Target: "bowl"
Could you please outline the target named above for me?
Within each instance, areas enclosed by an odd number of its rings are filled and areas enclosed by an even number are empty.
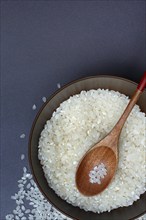
[[[132,96],[137,86],[137,84],[129,80],[123,78],[112,76],[100,75],[102,76],[96,76],[84,78],[74,81],[64,86],[49,98],[39,111],[33,123],[32,128],[30,133],[28,155],[29,153],[29,161],[32,174],[37,185],[40,190],[47,200],[56,208],[65,215],[73,219],[82,220],[90,220],[88,219],[97,220],[128,220],[137,218],[142,215],[146,212],[146,192],[141,195],[140,199],[135,202],[131,206],[127,207],[123,207],[115,209],[110,212],[105,212],[100,214],[94,213],[89,211],[87,212],[82,209],[73,206],[62,199],[55,193],[53,189],[50,188],[46,180],[42,167],[38,158],[38,144],[41,131],[42,131],[47,120],[51,118],[52,114],[57,107],[59,107],[60,103],[66,100],[71,96],[79,93],[83,90],[97,89],[100,88],[118,91],[128,96]],[[146,91],[144,91],[139,100],[138,103],[142,111],[146,113],[146,106],[144,101],[146,98]]]

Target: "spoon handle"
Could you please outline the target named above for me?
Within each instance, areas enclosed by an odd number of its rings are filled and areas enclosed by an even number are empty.
[[[143,77],[142,77],[140,82],[137,87],[137,90],[140,90],[142,93],[143,91],[146,86],[146,72],[145,70]]]
[[[127,118],[132,110],[134,106],[138,100],[143,91],[146,86],[146,72],[144,72],[144,74],[141,79],[140,83],[139,83],[135,92],[129,103],[126,108],[121,117],[111,132],[115,134],[120,135],[120,133]]]

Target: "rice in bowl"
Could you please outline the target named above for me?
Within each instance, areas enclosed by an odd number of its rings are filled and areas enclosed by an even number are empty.
[[[47,121],[45,126],[41,134],[38,149],[39,147],[38,155],[44,170],[45,176],[50,187],[63,199],[75,206],[78,206],[87,211],[97,212],[99,213],[112,210],[119,207],[132,205],[134,201],[138,200],[141,194],[143,194],[146,190],[145,185],[146,181],[145,176],[145,171],[146,167],[145,162],[146,151],[145,142],[145,114],[140,111],[138,105],[135,105],[123,128],[119,142],[119,165],[115,176],[111,184],[101,194],[91,197],[85,197],[77,190],[75,182],[75,176],[77,165],[82,157],[88,149],[108,134],[120,117],[129,101],[128,97],[118,92],[101,89],[96,90],[83,91],[79,94],[73,96],[62,103],[60,105],[53,114],[51,119]]]

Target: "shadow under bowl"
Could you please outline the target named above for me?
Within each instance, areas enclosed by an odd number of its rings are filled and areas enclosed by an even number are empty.
[[[28,154],[29,154],[29,161],[31,170],[35,181],[38,187],[47,200],[56,207],[59,211],[73,219],[82,220],[128,220],[137,218],[142,215],[146,212],[146,192],[142,195],[141,195],[140,199],[133,203],[133,205],[127,207],[123,207],[115,209],[110,212],[105,212],[100,214],[91,212],[90,211],[86,212],[78,207],[75,207],[63,200],[50,188],[44,175],[42,167],[38,158],[38,144],[41,131],[42,131],[47,120],[51,118],[52,114],[61,103],[66,100],[71,96],[79,93],[83,90],[97,89],[100,88],[112,90],[117,91],[131,97],[133,94],[137,86],[137,84],[129,80],[123,78],[111,76],[101,75],[103,76],[96,76],[85,78],[80,79],[72,82],[64,86],[49,98],[39,111],[34,121],[30,134]],[[146,113],[146,107],[145,103],[146,97],[146,91],[144,91],[139,100],[138,103],[142,111]]]

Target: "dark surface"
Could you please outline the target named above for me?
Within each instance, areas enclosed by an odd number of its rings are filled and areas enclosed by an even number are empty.
[[[43,170],[38,157],[38,149],[37,147],[40,134],[47,120],[50,119],[53,112],[60,104],[71,96],[81,92],[82,90],[99,89],[97,88],[110,89],[115,90],[125,94],[131,97],[136,89],[136,85],[129,81],[117,78],[103,76],[105,77],[96,77],[88,78],[81,80],[75,82],[63,88],[49,100],[46,104],[40,111],[35,120],[33,125],[30,137],[29,152],[29,159],[33,175],[38,186],[42,192],[51,203],[55,205],[55,207],[74,219],[81,220],[90,220],[88,219],[97,220],[130,220],[137,217],[146,211],[146,191],[141,197],[141,199],[136,202],[131,206],[113,210],[110,212],[105,212],[99,215],[91,212],[86,212],[65,202],[65,201],[58,197],[51,188],[48,188],[48,184],[44,176]],[[145,104],[146,96],[146,91],[144,91],[139,100],[138,103],[143,111],[146,113],[146,108]]]
[[[63,85],[71,80],[86,76],[101,74],[105,74],[121,76],[138,82],[142,73],[146,68],[146,36],[145,29],[146,23],[145,19],[146,9],[145,10],[146,1],[61,1],[13,1],[8,0],[6,1],[1,1],[1,86],[2,90],[1,97],[1,183],[1,205],[1,220],[4,219],[5,214],[10,213],[15,206],[10,197],[17,189],[17,180],[21,177],[23,164],[27,164],[27,158],[21,162],[20,157],[21,153],[27,154],[27,149],[28,137],[33,119],[36,113],[31,109],[34,102],[37,106],[37,110],[42,105],[41,96],[50,96],[57,88],[56,84],[59,82]],[[19,138],[21,133],[25,133],[26,137],[24,140]]]

